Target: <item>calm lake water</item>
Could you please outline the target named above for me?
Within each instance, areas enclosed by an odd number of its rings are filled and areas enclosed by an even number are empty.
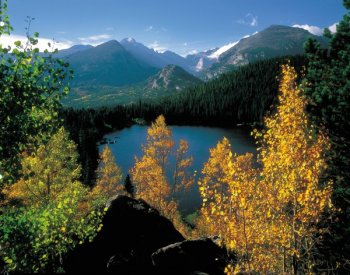
[[[233,151],[238,154],[243,154],[247,152],[256,153],[256,147],[254,139],[250,135],[249,129],[239,127],[230,129],[226,128],[187,126],[169,126],[172,130],[173,136],[177,146],[180,139],[184,139],[188,141],[189,145],[189,154],[193,156],[194,160],[192,170],[198,170],[197,180],[200,175],[204,162],[208,161],[209,153],[209,149],[215,147],[218,142],[224,137],[228,138],[231,144]],[[112,144],[108,144],[116,158],[116,162],[121,168],[125,177],[129,170],[134,165],[135,156],[142,157],[141,144],[146,143],[147,130],[148,126],[135,125],[112,133],[105,136],[108,140],[117,141]],[[196,183],[191,191],[180,198],[180,206],[181,210],[185,215],[198,209],[201,203]],[[101,150],[107,145],[101,145],[99,150]],[[172,166],[173,160],[169,166]]]

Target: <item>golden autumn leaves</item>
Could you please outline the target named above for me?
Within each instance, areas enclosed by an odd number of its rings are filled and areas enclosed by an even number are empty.
[[[159,210],[161,214],[170,219],[178,230],[185,235],[188,234],[186,226],[183,224],[176,199],[178,193],[188,190],[194,181],[193,176],[189,174],[188,169],[192,164],[192,157],[187,156],[188,146],[186,140],[180,140],[178,148],[175,151],[173,150],[175,145],[170,128],[166,125],[164,116],[159,116],[153,124],[148,128],[147,143],[142,146],[143,156],[140,158],[135,157],[135,164],[131,171],[132,179],[136,187],[136,197],[144,199],[151,205]],[[167,172],[169,168],[169,158],[173,155],[175,158],[175,166],[170,177],[167,177]]]
[[[142,146],[143,156],[135,159],[135,164],[131,170],[132,179],[136,187],[136,197],[145,200],[174,222],[175,226],[186,236],[201,236],[216,235],[220,236],[222,245],[236,253],[238,261],[225,269],[228,274],[243,272],[279,273],[312,272],[314,248],[322,235],[316,224],[325,210],[332,210],[331,198],[332,186],[331,182],[320,182],[325,167],[325,153],[329,148],[328,139],[321,133],[317,133],[313,126],[309,124],[305,110],[306,101],[296,83],[296,74],[294,69],[285,64],[282,68],[282,78],[280,84],[279,105],[275,114],[265,119],[265,131],[252,131],[259,144],[257,162],[252,154],[238,155],[233,153],[229,141],[225,138],[210,150],[210,158],[204,165],[201,178],[198,184],[202,201],[202,205],[195,229],[189,235],[189,229],[183,224],[176,199],[176,193],[189,189],[194,180],[189,170],[192,164],[192,157],[187,156],[188,144],[183,140],[179,142],[179,147],[175,150],[171,130],[166,124],[163,116],[159,116],[148,130],[147,143]],[[176,158],[176,165],[170,176],[168,170],[170,155]]]
[[[203,170],[203,176],[199,183],[199,189],[203,202],[201,210],[200,224],[205,230],[207,234],[216,234],[220,236],[224,245],[237,253],[238,260],[237,265],[229,265],[225,270],[229,274],[241,272],[283,273],[312,272],[314,247],[321,235],[317,227],[320,216],[327,209],[332,209],[331,199],[332,183],[319,181],[326,166],[325,159],[325,151],[329,146],[327,138],[321,133],[316,133],[313,126],[309,124],[305,110],[306,102],[299,88],[296,84],[296,74],[294,69],[285,64],[282,68],[282,79],[280,83],[279,105],[275,114],[265,119],[265,130],[252,132],[260,143],[258,163],[255,167],[251,153],[239,156],[233,154],[228,140],[224,138],[215,148],[210,150],[210,157]]]
[[[222,244],[237,254],[237,263],[227,266],[226,271],[230,275],[239,272],[284,273],[312,272],[314,247],[322,236],[321,231],[317,226],[321,215],[332,208],[331,200],[332,182],[321,182],[322,174],[326,167],[325,153],[329,148],[329,143],[325,135],[318,133],[309,122],[305,111],[306,101],[296,83],[296,72],[288,64],[282,67],[282,78],[280,84],[279,105],[275,114],[265,119],[265,130],[252,132],[259,143],[257,162],[252,154],[238,155],[234,154],[229,141],[225,138],[218,143],[216,147],[210,150],[210,156],[203,169],[201,178],[198,184],[202,202],[200,213],[193,236],[207,235],[219,235]],[[188,143],[182,139],[176,149],[171,130],[166,124],[164,116],[159,116],[148,129],[147,142],[142,146],[143,156],[135,158],[135,163],[131,170],[132,181],[136,188],[136,197],[143,199],[171,220],[182,233],[189,237],[189,230],[182,221],[176,198],[194,184],[194,177],[190,170],[193,160],[188,154]],[[32,204],[41,203],[43,198],[50,200],[59,196],[61,190],[66,190],[67,184],[76,184],[81,169],[76,163],[75,145],[68,140],[65,132],[60,132],[44,148],[40,147],[34,155],[25,157],[23,161],[23,178],[11,187],[6,193],[8,197],[20,199],[25,203]],[[96,184],[87,197],[100,204],[111,196],[124,193],[121,183],[121,172],[110,149],[106,146],[101,154]],[[169,173],[169,160],[171,156],[175,159],[174,169]]]

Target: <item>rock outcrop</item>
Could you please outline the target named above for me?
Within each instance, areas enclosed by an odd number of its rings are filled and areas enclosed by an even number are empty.
[[[64,261],[64,268],[66,272],[83,274],[88,273],[103,274],[107,273],[114,274],[203,274],[223,274],[225,252],[211,239],[203,239],[190,241],[185,239],[174,227],[172,223],[144,201],[135,199],[125,196],[118,196],[109,202],[109,208],[103,220],[103,227],[92,242],[87,242],[77,247],[67,255]]]
[[[159,249],[152,254],[152,263],[159,274],[196,274],[200,273],[215,274],[221,274],[227,264],[228,257],[226,250],[218,246],[213,238],[202,238],[204,239],[190,240],[186,240],[182,242],[175,243]]]

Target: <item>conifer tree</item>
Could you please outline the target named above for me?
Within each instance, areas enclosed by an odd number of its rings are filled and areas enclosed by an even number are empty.
[[[334,204],[337,209],[335,220],[331,225],[332,234],[328,234],[322,244],[318,247],[323,256],[320,260],[322,268],[329,268],[338,270],[345,273],[349,272],[348,264],[350,257],[350,245],[348,241],[350,229],[350,173],[348,172],[350,164],[350,60],[350,0],[344,0],[343,3],[347,11],[342,20],[337,24],[336,33],[332,34],[326,29],[326,34],[330,39],[330,44],[328,49],[321,49],[319,44],[314,41],[310,40],[305,47],[308,64],[304,85],[305,85],[305,92],[309,100],[308,108],[308,112],[313,122],[321,128],[325,127],[328,133],[331,145],[331,149],[328,154],[327,159],[328,169],[324,180],[332,180],[334,183],[334,191],[332,196]],[[328,221],[324,220],[319,226],[328,226]]]

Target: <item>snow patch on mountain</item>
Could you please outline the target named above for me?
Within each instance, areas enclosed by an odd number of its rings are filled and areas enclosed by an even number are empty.
[[[210,55],[209,54],[208,58],[213,59],[218,59],[221,54],[222,54],[237,44],[240,41],[235,41],[237,42],[233,42],[228,44],[221,47],[216,51]]]
[[[203,70],[204,66],[204,64],[203,57],[201,57],[198,62],[196,66],[196,71],[198,72],[202,70]]]
[[[216,51],[210,55],[209,54],[208,58],[213,59],[218,59],[220,56],[221,55],[236,45],[243,39],[247,38],[254,35],[258,33],[259,32],[256,32],[250,35],[247,35],[243,37],[239,40],[235,42],[230,43],[221,47]]]

